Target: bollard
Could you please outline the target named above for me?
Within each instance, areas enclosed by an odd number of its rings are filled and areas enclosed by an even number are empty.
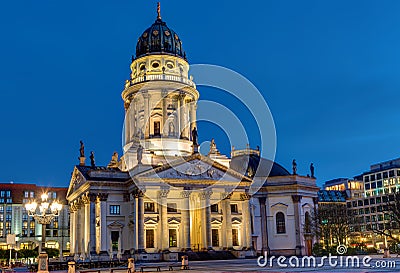
[[[189,256],[186,255],[182,256],[182,259],[181,270],[184,270],[189,268],[188,257]]]
[[[134,260],[133,258],[129,258],[128,261],[128,269],[127,273],[131,273],[135,272],[135,265]]]
[[[75,261],[69,261],[68,264],[68,273],[75,273]]]

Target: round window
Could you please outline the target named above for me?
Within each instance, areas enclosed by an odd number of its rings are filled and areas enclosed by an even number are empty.
[[[152,65],[153,68],[157,68],[161,65],[157,62],[154,62]]]

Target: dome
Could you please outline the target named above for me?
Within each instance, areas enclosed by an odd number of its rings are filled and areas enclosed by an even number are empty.
[[[291,174],[283,167],[279,164],[268,159],[262,158],[260,156],[253,154],[248,155],[233,156],[229,167],[235,170],[242,174],[244,174],[252,178],[255,177],[265,177],[270,176],[268,177],[279,176],[287,176]],[[270,171],[268,175],[269,169]]]
[[[177,34],[173,30],[169,28],[166,24],[161,18],[159,8],[158,11],[158,16],[156,21],[147,29],[143,33],[139,38],[137,43],[136,50],[136,58],[138,58],[150,54],[170,54],[181,57],[186,60],[186,54],[182,48],[182,42]]]

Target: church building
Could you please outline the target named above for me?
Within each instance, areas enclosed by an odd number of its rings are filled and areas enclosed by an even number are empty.
[[[213,139],[208,155],[200,155],[197,135],[196,112],[199,93],[193,80],[189,75],[189,64],[179,35],[163,21],[158,6],[158,15],[155,22],[139,36],[136,47],[136,54],[130,65],[131,71],[130,79],[126,81],[122,96],[125,113],[123,154],[120,159],[115,152],[108,166],[96,166],[91,154],[91,164],[87,164],[82,141],[79,165],[74,167],[67,195],[70,209],[70,253],[78,260],[135,257],[140,260],[176,260],[183,252],[193,257],[199,257],[204,253],[211,255],[218,253],[229,253],[240,258],[256,255],[268,250],[270,254],[309,255],[315,238],[307,232],[306,224],[316,205],[318,188],[314,177],[297,175],[295,167],[291,173],[280,165],[267,159],[261,158],[259,149],[252,149],[248,146],[242,150],[232,150],[230,157],[220,154]],[[262,185],[256,193],[250,190],[253,184]]]

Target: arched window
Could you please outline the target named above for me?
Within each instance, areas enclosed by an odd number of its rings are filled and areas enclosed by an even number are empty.
[[[278,234],[282,234],[286,233],[285,218],[285,217],[284,213],[280,212],[279,211],[276,215],[276,229]]]
[[[311,220],[309,212],[306,212],[305,215],[305,232],[307,233],[311,233]]]

